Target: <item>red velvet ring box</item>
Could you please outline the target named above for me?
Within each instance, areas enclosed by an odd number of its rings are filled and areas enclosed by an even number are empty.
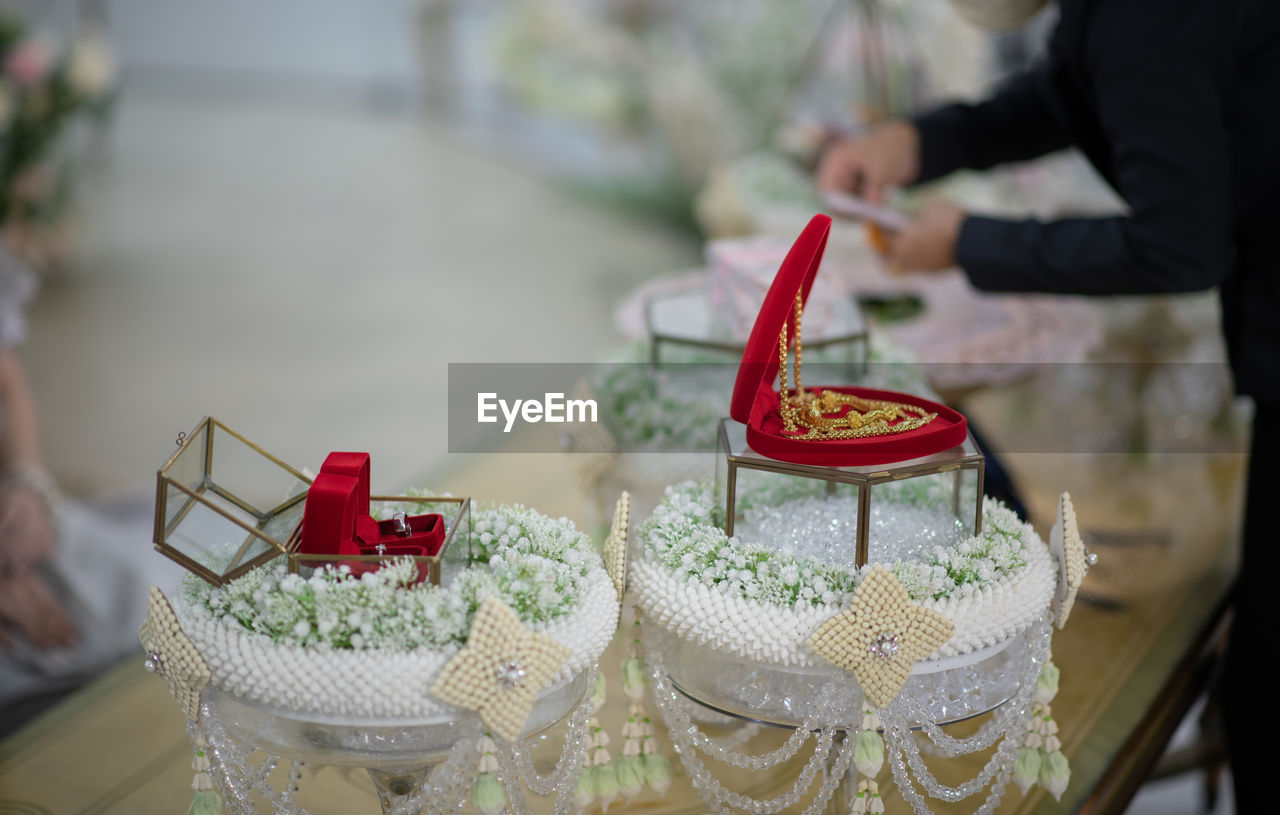
[[[439,554],[446,540],[445,520],[439,513],[406,516],[409,534],[397,534],[393,520],[376,521],[370,513],[370,455],[366,453],[331,452],[307,492],[298,553],[328,556],[375,556],[387,559],[398,556],[434,557]],[[334,561],[347,564],[355,575],[380,568],[380,560],[355,561],[327,557],[303,562],[312,566]],[[427,570],[420,564],[420,579],[427,579]]]
[[[789,349],[795,334],[794,304],[798,292],[803,303],[807,300],[825,250],[831,226],[830,216],[816,214],[793,244],[771,284],[748,339],[736,379],[730,410],[731,418],[746,425],[746,443],[759,454],[782,461],[821,466],[863,466],[884,464],[920,457],[947,450],[963,443],[967,435],[966,419],[958,412],[941,404],[908,394],[860,387],[822,386],[828,389],[872,399],[893,401],[921,406],[938,416],[924,427],[902,433],[857,439],[813,440],[798,439],[786,433],[779,410],[780,395],[776,385],[779,368],[779,341],[784,324]]]

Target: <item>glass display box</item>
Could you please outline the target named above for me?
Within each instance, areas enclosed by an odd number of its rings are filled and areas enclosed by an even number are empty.
[[[178,436],[178,448],[158,472],[153,543],[158,551],[213,585],[222,585],[278,557],[287,556],[290,570],[296,572],[329,561],[353,564],[353,568],[372,568],[398,555],[330,555],[310,552],[302,559],[297,552],[311,478],[213,417],[205,417],[189,432]],[[371,512],[381,505],[406,505],[416,512],[438,512],[443,514],[446,534],[444,546],[433,557],[415,557],[423,578],[438,584],[449,571],[448,562],[466,563],[470,558],[471,500],[462,496],[376,495],[370,497]]]
[[[812,495],[828,499],[844,498],[857,509],[843,521],[832,518],[827,529],[834,547],[837,539],[847,540],[854,554],[852,562],[859,568],[874,560],[892,560],[878,555],[878,542],[889,546],[894,542],[881,537],[900,533],[876,522],[879,508],[899,497],[904,489],[930,496],[931,515],[920,514],[920,523],[932,522],[932,528],[919,531],[935,536],[940,544],[947,536],[964,537],[981,533],[985,468],[983,455],[969,433],[961,444],[947,450],[894,463],[839,466],[806,464],[779,460],[757,453],[746,442],[746,426],[726,417],[719,426],[714,487],[718,516],[715,520],[731,536],[742,532],[747,509],[757,508],[741,499],[742,493],[780,497]],[[759,537],[761,543],[769,544],[769,537]]]

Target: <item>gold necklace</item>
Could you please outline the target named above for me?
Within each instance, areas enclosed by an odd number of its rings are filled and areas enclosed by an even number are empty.
[[[780,330],[779,343],[779,410],[786,431],[801,440],[826,440],[863,438],[903,433],[925,426],[938,416],[918,406],[905,403],[870,399],[827,389],[815,393],[804,390],[801,380],[802,351],[801,326],[803,305],[801,295],[797,293],[794,306],[795,377],[795,393],[789,388],[787,326],[785,320]]]

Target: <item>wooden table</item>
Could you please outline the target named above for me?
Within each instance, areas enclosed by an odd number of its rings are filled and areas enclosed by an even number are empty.
[[[1054,636],[1054,657],[1062,671],[1061,690],[1053,705],[1065,751],[1073,764],[1073,782],[1060,803],[1036,789],[1025,798],[1011,786],[998,813],[1120,813],[1151,766],[1204,678],[1199,667],[1222,625],[1233,570],[1226,536],[1165,557],[1173,580],[1126,596],[1114,593],[1107,607],[1079,602],[1067,628]],[[183,812],[190,797],[191,755],[182,718],[160,680],[144,673],[139,653],[0,744],[0,813],[91,815]],[[566,514],[580,521],[589,515],[564,456],[513,454],[476,458],[454,473],[446,488],[481,498],[525,502],[553,515]],[[298,800],[316,812],[349,813],[378,811],[371,784],[361,771],[311,767]],[[1046,486],[1032,491],[1033,514],[1051,505],[1057,489],[1070,487],[1085,526],[1096,520],[1089,486],[1098,474],[1063,461],[1015,457],[1006,463],[1021,477]],[[665,801],[646,794],[628,805],[626,811],[692,813],[704,811],[673,758],[678,778]],[[600,718],[616,735],[627,707],[615,680],[622,651],[616,641],[601,663],[610,679],[610,700]],[[766,795],[786,782],[784,768],[777,777],[720,777],[744,790]],[[932,762],[942,781],[954,784],[973,774],[977,763]],[[882,784],[890,813],[908,812],[890,784]],[[970,812],[977,804],[934,808],[939,813]],[[1169,463],[1153,462],[1152,478],[1168,474]],[[762,734],[759,749],[766,749],[779,732]],[[1238,476],[1239,456],[1222,465]]]

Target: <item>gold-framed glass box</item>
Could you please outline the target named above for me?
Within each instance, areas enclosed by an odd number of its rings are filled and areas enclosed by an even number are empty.
[[[752,450],[746,442],[746,426],[726,417],[719,426],[714,487],[716,523],[723,526],[727,536],[744,535],[764,545],[788,545],[765,533],[770,505],[806,496],[826,498],[830,506],[842,505],[851,511],[823,516],[822,529],[811,529],[827,538],[834,552],[852,547],[852,563],[859,568],[884,556],[877,544],[892,545],[890,538],[901,535],[905,514],[899,505],[890,512],[884,509],[910,495],[912,505],[928,508],[915,513],[918,533],[936,540],[939,544],[981,533],[985,459],[969,432],[958,446],[926,456],[893,463],[862,466],[830,466],[795,463],[770,458]]]
[[[158,472],[153,543],[158,551],[213,585],[222,585],[283,555],[288,558],[291,572],[307,568],[303,561],[332,561],[373,566],[405,554],[331,555],[297,555],[306,498],[313,479],[213,417],[205,417],[188,433],[180,435],[178,448]],[[467,497],[420,495],[373,495],[370,502],[403,506],[412,511],[441,513],[446,529],[445,543],[435,555],[414,557],[424,578],[439,585],[451,570],[448,563],[464,564],[470,560],[471,502]]]

